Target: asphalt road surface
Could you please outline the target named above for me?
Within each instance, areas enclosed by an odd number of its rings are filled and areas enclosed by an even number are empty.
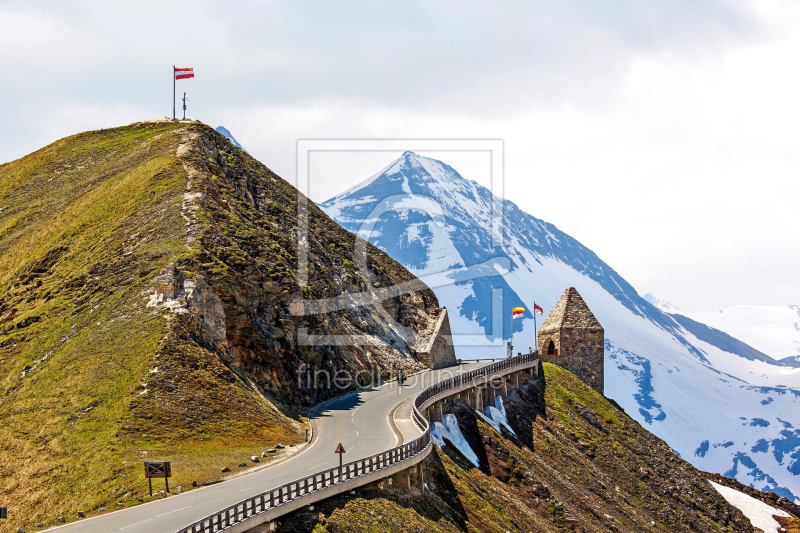
[[[73,522],[50,530],[59,532],[106,533],[175,533],[181,528],[250,497],[328,468],[338,466],[338,456],[333,452],[341,442],[346,451],[344,463],[368,457],[409,441],[421,434],[410,419],[409,402],[421,391],[436,382],[484,366],[488,363],[475,363],[435,371],[426,371],[410,377],[401,388],[395,381],[373,389],[366,389],[328,403],[311,420],[314,432],[313,442],[297,455],[279,464],[248,474],[234,477],[222,483],[189,491],[183,494]],[[391,421],[396,420],[394,429]]]

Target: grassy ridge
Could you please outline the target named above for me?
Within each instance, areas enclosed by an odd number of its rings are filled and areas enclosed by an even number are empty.
[[[220,470],[197,462],[197,453],[231,462],[230,454],[259,453],[271,442],[297,442],[303,438],[296,428],[238,383],[219,358],[188,341],[174,338],[170,319],[162,310],[146,307],[149,280],[165,267],[190,257],[181,207],[188,174],[174,150],[186,137],[183,124],[141,124],[78,135],[61,140],[22,159],[0,166],[0,377],[0,500],[9,503],[11,520],[0,526],[0,532],[20,524],[52,524],[59,515],[73,519],[77,510],[89,511],[121,501],[130,504],[143,494],[142,459],[176,457],[174,486],[208,479]],[[201,432],[186,426],[167,409],[156,407],[170,404],[169,392],[148,386],[160,377],[158,366],[174,367],[175,352],[200,375],[178,391],[197,395],[210,388],[230,400],[217,408],[270,412],[272,417],[248,420],[234,416],[230,428],[208,427]]]

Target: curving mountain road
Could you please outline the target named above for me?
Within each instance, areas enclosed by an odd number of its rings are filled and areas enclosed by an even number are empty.
[[[314,435],[312,443],[300,453],[282,463],[211,486],[198,489],[157,501],[109,513],[50,529],[49,531],[93,533],[172,533],[214,512],[228,507],[249,497],[319,471],[338,465],[338,458],[333,451],[341,441],[346,451],[345,462],[361,459],[389,449],[412,439],[422,434],[411,419],[411,400],[424,389],[439,381],[482,367],[486,363],[475,363],[431,371],[426,371],[410,377],[404,386],[399,387],[395,381],[376,388],[363,390],[343,397],[326,404],[311,416]]]

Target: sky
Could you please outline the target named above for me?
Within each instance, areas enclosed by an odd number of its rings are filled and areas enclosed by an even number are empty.
[[[0,2],[0,162],[14,160],[62,137],[79,132],[172,115],[172,66],[195,68],[196,78],[178,82],[178,91],[189,93],[189,116],[213,126],[225,125],[250,153],[287,180],[295,184],[297,139],[503,139],[505,195],[528,213],[552,223],[593,250],[643,294],[649,292],[687,311],[712,311],[739,304],[770,305],[800,304],[800,97],[800,4],[781,0],[591,0],[505,1],[224,2],[43,2]],[[388,164],[395,155],[387,152],[361,158],[327,156],[316,163],[338,166],[310,195],[319,202],[365,179]],[[470,179],[479,179],[486,165],[479,154],[448,154],[442,159]]]

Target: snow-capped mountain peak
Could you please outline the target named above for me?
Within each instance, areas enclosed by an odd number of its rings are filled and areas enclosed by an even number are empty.
[[[670,310],[670,315],[642,297],[617,273],[583,245],[553,225],[521,211],[514,203],[495,196],[486,188],[465,179],[448,164],[407,151],[382,170],[351,189],[321,204],[324,211],[347,229],[378,246],[424,280],[448,309],[458,357],[504,357],[510,330],[510,309],[518,305],[527,309],[522,319],[513,321],[515,353],[536,345],[533,304],[541,305],[547,314],[567,287],[576,287],[605,330],[605,389],[626,411],[703,470],[725,473],[746,483],[790,497],[800,494],[800,428],[800,369],[788,367],[737,339]],[[494,239],[492,218],[500,209],[503,240]]]
[[[222,126],[218,126],[215,130],[229,139],[233,145],[241,149],[249,154],[246,149],[244,149],[242,145],[234,138],[229,130]]]

